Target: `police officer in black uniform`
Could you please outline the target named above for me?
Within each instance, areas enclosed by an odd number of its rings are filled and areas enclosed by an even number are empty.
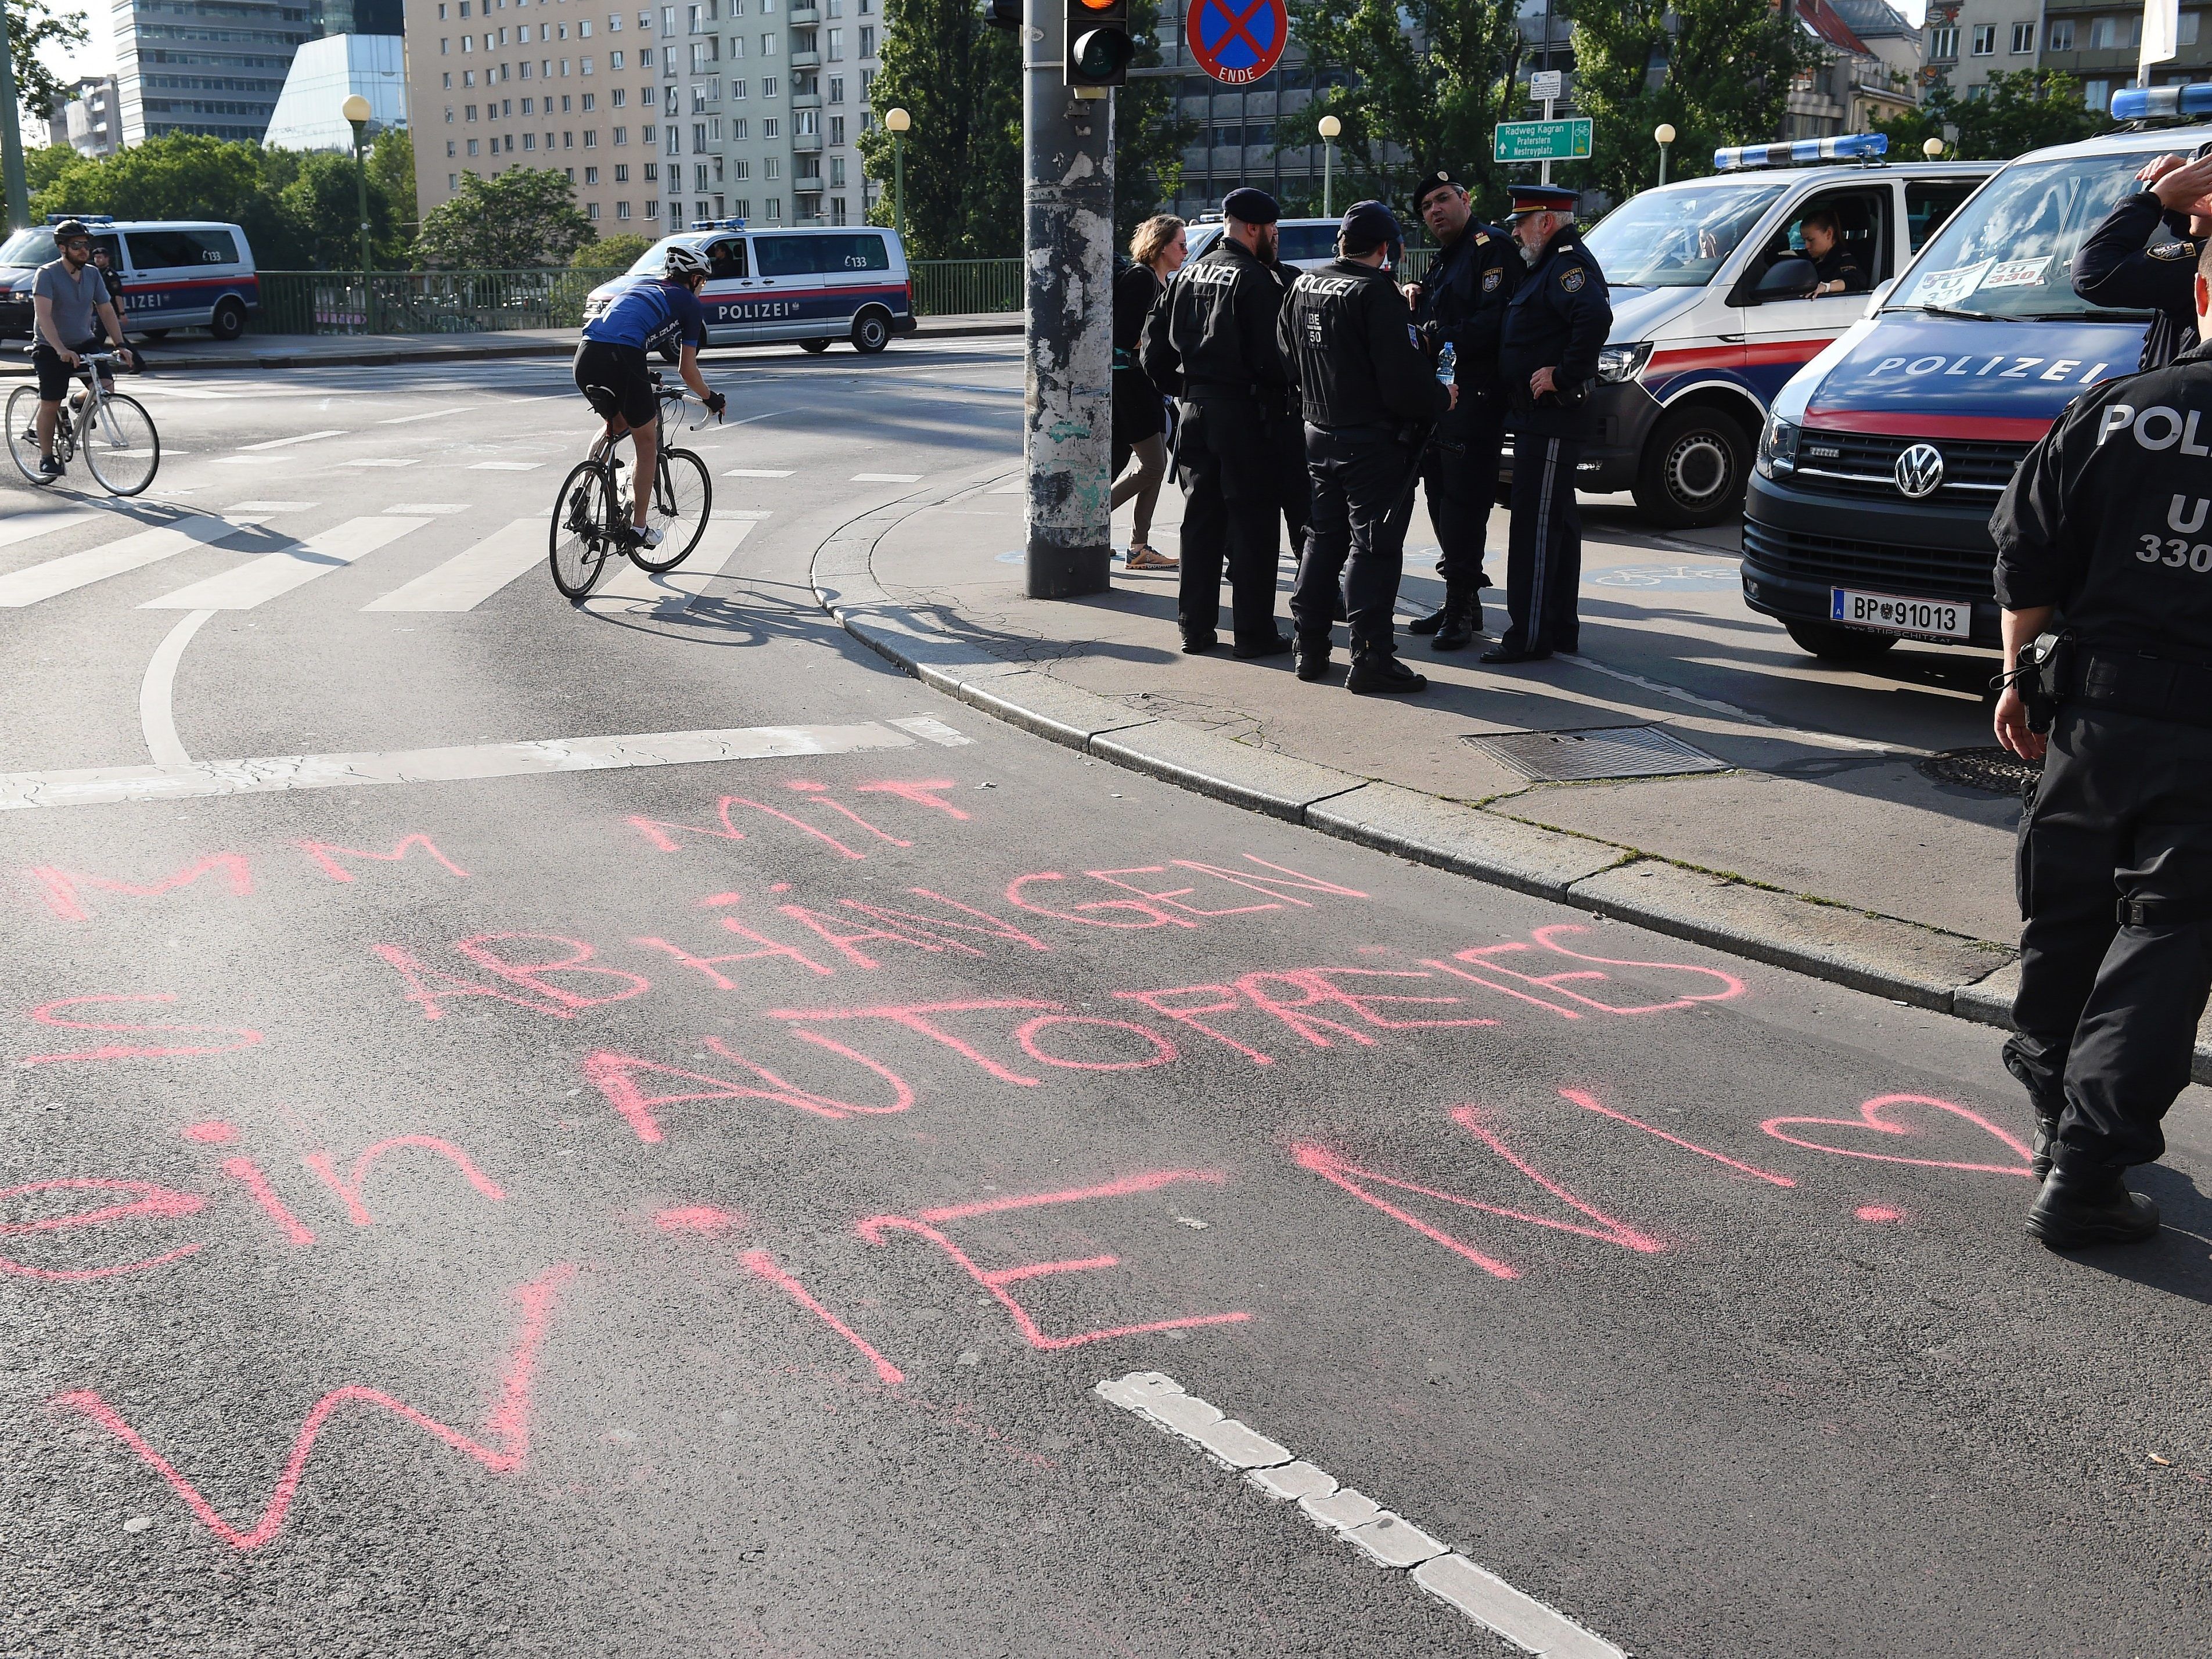
[[[2017,879],[2024,921],[2020,984],[2004,1061],[2027,1089],[2037,1118],[2035,1163],[2050,1166],[2027,1231],[2053,1249],[2148,1238],[2160,1226],[2156,1206],[2126,1188],[2121,1172],[2163,1152],[2160,1121],[2190,1077],[2195,1033],[2212,984],[2212,468],[2185,452],[2190,431],[2212,437],[2212,345],[2199,344],[2167,366],[2099,385],[2080,395],[2021,465],[1990,520],[2008,662],[2063,611],[2065,624],[2044,668],[2012,675],[1995,713],[1999,741],[2045,769],[2021,827]],[[2200,336],[2212,306],[2212,253],[2203,254],[2192,284]]]
[[[1833,212],[1821,209],[1807,216],[1800,225],[1807,252],[1814,266],[1819,283],[1814,291],[1815,295],[1867,292],[1870,285],[1858,256],[1843,243],[1838,220]]]
[[[1482,628],[1481,589],[1490,585],[1484,568],[1486,524],[1496,495],[1507,400],[1498,374],[1498,347],[1505,310],[1523,268],[1510,232],[1474,220],[1468,192],[1443,170],[1434,170],[1416,188],[1413,206],[1442,250],[1425,281],[1405,290],[1432,356],[1447,342],[1454,347],[1458,400],[1439,426],[1423,463],[1422,481],[1442,552],[1437,567],[1447,590],[1442,608],[1409,623],[1409,632],[1435,635],[1432,649],[1447,652],[1468,647]]]
[[[1588,395],[1613,319],[1605,279],[1574,227],[1575,190],[1541,185],[1515,185],[1510,223],[1527,269],[1508,307],[1500,343],[1500,373],[1509,397],[1508,426],[1515,436],[1508,568],[1509,627],[1480,661],[1510,665],[1576,649],[1582,533],[1574,486],[1587,426]]]
[[[1358,202],[1342,217],[1334,262],[1297,280],[1282,313],[1278,337],[1301,386],[1316,516],[1291,601],[1300,680],[1318,680],[1328,668],[1331,629],[1341,586],[1353,653],[1346,688],[1358,693],[1419,691],[1426,679],[1396,660],[1393,647],[1394,617],[1419,455],[1433,423],[1450,411],[1459,394],[1440,384],[1387,267],[1403,241],[1400,226],[1385,204]]]
[[[2076,295],[2095,305],[2121,308],[2154,307],[2156,313],[2147,336],[2139,366],[2145,370],[2166,365],[2195,345],[2198,338],[2194,295],[2197,261],[2208,235],[2212,235],[2212,218],[2195,211],[2212,191],[2212,159],[2193,161],[2172,154],[2156,158],[2136,175],[2147,188],[2124,198],[2081,244],[2072,262],[2071,276]]]
[[[1306,461],[1303,417],[1299,389],[1295,384],[1288,387],[1281,407],[1264,410],[1270,440],[1277,455],[1281,512],[1289,544],[1289,554],[1294,571],[1301,562],[1310,532],[1313,509],[1311,481]],[[1280,261],[1279,245],[1265,262],[1285,301],[1300,270]]]
[[[1224,234],[1212,248],[1176,273],[1146,321],[1139,358],[1155,386],[1178,397],[1180,423],[1176,448],[1179,482],[1186,495],[1177,616],[1186,653],[1214,649],[1224,556],[1232,592],[1233,649],[1240,659],[1271,656],[1291,648],[1274,617],[1283,465],[1269,422],[1286,408],[1291,378],[1275,337],[1282,289],[1267,266],[1277,242],[1278,204],[1264,191],[1240,187],[1224,198]]]

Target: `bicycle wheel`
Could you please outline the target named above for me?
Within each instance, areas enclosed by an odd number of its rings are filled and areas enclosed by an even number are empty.
[[[129,396],[110,393],[100,399],[96,407],[88,402],[80,441],[82,453],[94,477],[112,495],[129,497],[144,491],[152,483],[160,465],[160,440],[153,419],[144,407]]]
[[[6,405],[7,438],[10,456],[24,477],[35,485],[49,482],[38,471],[40,453],[34,424],[40,400],[34,386],[21,386],[12,392]]]
[[[640,568],[657,574],[673,569],[692,551],[702,536],[711,507],[711,478],[704,462],[695,453],[678,449],[661,452],[648,522],[662,530],[664,539],[657,549],[634,548],[629,556]]]
[[[573,603],[586,598],[605,569],[610,538],[610,507],[605,471],[600,464],[587,460],[577,464],[565,479],[556,500],[549,538],[550,570],[556,587]]]

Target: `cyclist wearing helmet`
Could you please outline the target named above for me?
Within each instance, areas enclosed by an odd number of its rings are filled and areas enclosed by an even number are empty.
[[[34,317],[33,362],[39,385],[40,400],[34,426],[41,455],[40,470],[42,478],[58,478],[64,471],[52,453],[58,408],[76,374],[83,370],[79,355],[97,349],[102,325],[126,366],[135,366],[110,289],[100,270],[88,264],[93,254],[92,235],[84,222],[70,218],[55,227],[54,235],[60,258],[37,269],[32,287]]]
[[[647,522],[656,465],[659,405],[647,355],[672,341],[681,341],[680,375],[711,412],[720,415],[726,399],[708,389],[696,363],[696,349],[706,343],[706,319],[696,294],[708,275],[708,263],[697,250],[678,243],[666,249],[663,276],[626,290],[599,316],[586,324],[574,365],[574,380],[598,414],[605,419],[609,443],[629,431],[635,442],[633,533],[642,546],[655,545],[661,534]]]

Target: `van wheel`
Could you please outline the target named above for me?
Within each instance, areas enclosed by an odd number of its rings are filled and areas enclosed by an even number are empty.
[[[151,329],[141,331],[141,337],[152,341],[161,341],[167,337],[170,331],[165,329]]]
[[[234,341],[244,332],[247,315],[244,306],[235,296],[225,296],[214,308],[209,326],[214,338],[222,342]]]
[[[856,317],[852,328],[851,341],[856,350],[866,356],[883,352],[891,338],[891,319],[889,313],[879,308],[872,307],[864,310]]]
[[[826,351],[832,343],[828,338],[814,338],[805,340],[800,343],[804,350],[810,354],[817,355]]]
[[[1864,662],[1881,656],[1896,646],[1898,636],[1791,619],[1784,624],[1792,640],[1803,650],[1825,661],[1838,663]]]
[[[682,343],[671,342],[658,348],[659,354],[664,362],[672,365],[680,364],[682,355]]]
[[[1691,407],[1669,413],[1661,420],[1647,439],[1633,493],[1639,507],[1658,525],[1671,527],[1709,526],[1733,517],[1741,510],[1751,450],[1750,437],[1735,419],[1715,408]]]

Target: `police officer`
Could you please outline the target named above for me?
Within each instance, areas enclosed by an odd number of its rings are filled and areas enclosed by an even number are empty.
[[[1870,288],[1864,270],[1856,253],[1843,244],[1838,221],[1833,212],[1820,209],[1802,221],[1801,229],[1808,255],[1814,266],[1818,283],[1814,291],[1814,296],[1865,292]]]
[[[1224,557],[1232,591],[1233,650],[1240,659],[1271,656],[1291,648],[1273,617],[1284,465],[1268,422],[1286,408],[1291,378],[1275,337],[1282,289],[1267,265],[1277,246],[1278,204],[1264,191],[1240,187],[1224,198],[1224,234],[1212,248],[1177,273],[1146,320],[1140,362],[1155,385],[1178,396],[1180,423],[1176,448],[1179,482],[1186,495],[1177,616],[1186,653],[1215,649]]]
[[[2154,159],[2136,177],[2148,187],[2125,197],[2084,240],[2075,256],[2070,273],[2076,295],[2095,305],[2122,308],[2152,307],[2156,313],[2148,332],[2138,367],[2145,370],[2163,366],[2195,345],[2198,338],[2194,291],[2197,260],[2212,229],[2212,218],[2197,211],[2212,189],[2212,158],[2191,161],[2172,154]]]
[[[1546,185],[1515,185],[1509,221],[1527,269],[1507,308],[1499,349],[1500,374],[1509,395],[1508,426],[1515,436],[1508,568],[1509,626],[1480,661],[1509,665],[1575,649],[1578,642],[1577,596],[1582,536],[1574,485],[1586,430],[1588,392],[1613,320],[1606,283],[1573,225],[1577,191]]]
[[[1995,711],[1996,734],[2006,748],[2045,767],[2021,828],[2017,881],[2024,919],[2020,982],[2004,1061],[2027,1089],[2036,1115],[2035,1165],[2049,1171],[2026,1223],[2028,1233],[2054,1249],[2148,1238],[2160,1226],[2156,1206],[2124,1186],[2123,1170],[2161,1155],[2160,1121],[2190,1077],[2194,1036],[2212,976],[2212,476],[2176,446],[2201,422],[2212,434],[2212,345],[2199,344],[2167,366],[2096,386],[2077,398],[2020,466],[1991,519],[2007,662],[2064,611],[2055,660],[2026,685],[2012,675]],[[2212,307],[2212,253],[2203,254],[2192,287],[2200,337]]]
[[[1419,691],[1426,679],[1396,660],[1393,648],[1394,617],[1419,453],[1431,425],[1452,409],[1458,392],[1440,384],[1387,268],[1403,240],[1395,216],[1379,201],[1357,203],[1342,218],[1334,262],[1297,280],[1281,316],[1278,337],[1302,389],[1305,442],[1316,506],[1313,526],[1292,599],[1298,679],[1319,680],[1329,666],[1331,627],[1341,586],[1353,653],[1346,688],[1357,693]]]
[[[1447,343],[1454,346],[1458,400],[1439,426],[1424,459],[1422,482],[1442,552],[1437,567],[1447,589],[1442,608],[1408,624],[1414,635],[1434,635],[1433,650],[1466,649],[1482,629],[1481,589],[1490,585],[1484,566],[1486,524],[1495,496],[1504,434],[1505,394],[1498,375],[1498,345],[1504,313],[1523,268],[1510,232],[1474,221],[1468,192],[1443,169],[1430,172],[1415,191],[1413,207],[1442,250],[1425,282],[1405,289],[1431,355]]]
[[[1311,481],[1306,461],[1304,426],[1298,387],[1294,384],[1288,388],[1281,408],[1264,410],[1269,437],[1277,455],[1281,512],[1289,543],[1289,554],[1294,570],[1301,562],[1310,529],[1313,506]],[[1279,244],[1266,263],[1285,301],[1300,271],[1279,260]]]

